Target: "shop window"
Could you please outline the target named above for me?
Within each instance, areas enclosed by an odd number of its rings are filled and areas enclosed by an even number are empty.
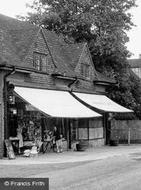
[[[98,139],[103,138],[103,128],[102,127],[100,128],[89,128],[89,138],[90,140],[94,139]]]
[[[79,128],[79,140],[88,140],[88,129],[86,128]]]
[[[48,58],[46,54],[34,53],[33,56],[33,62],[34,66],[38,71],[47,72],[47,70]]]
[[[81,72],[82,76],[87,77],[85,78],[89,78],[90,74],[90,65],[89,65],[86,63],[81,63]]]
[[[89,129],[88,131],[89,127],[89,120],[87,119],[80,119],[79,122],[78,135],[79,133],[79,140],[84,140],[82,139],[88,140],[89,138]]]

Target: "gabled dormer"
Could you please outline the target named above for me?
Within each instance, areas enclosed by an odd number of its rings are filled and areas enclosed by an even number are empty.
[[[55,65],[54,67],[53,61],[48,47],[45,37],[44,39],[44,33],[43,35],[42,29],[40,29],[36,37],[36,38],[33,43],[32,48],[31,46],[30,51],[27,57],[28,58],[26,59],[31,61],[33,66],[36,71],[43,73],[52,73],[54,69]]]
[[[93,79],[95,75],[95,71],[96,73],[94,66],[91,55],[90,54],[89,49],[87,43],[85,43],[82,50],[79,60],[77,66],[76,64],[75,72],[77,72],[79,76],[85,79],[89,80],[93,80]]]

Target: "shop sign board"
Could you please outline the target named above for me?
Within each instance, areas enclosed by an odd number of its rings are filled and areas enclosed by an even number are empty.
[[[6,139],[5,142],[6,147],[7,151],[7,155],[9,159],[15,159],[15,156],[13,148],[10,140],[8,139]]]

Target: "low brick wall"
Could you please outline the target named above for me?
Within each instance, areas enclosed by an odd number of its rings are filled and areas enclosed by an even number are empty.
[[[104,145],[104,138],[100,139],[89,140],[89,147],[99,147]]]
[[[85,141],[88,142],[88,146],[89,148],[96,147],[100,147],[104,145],[104,138],[99,139],[87,140]],[[71,146],[71,149],[75,151],[77,150],[76,146],[77,146],[78,143],[79,145],[79,141],[75,141],[77,142],[73,142]]]
[[[64,141],[63,142],[63,148],[62,146],[63,150],[63,151],[67,151],[68,149],[68,144],[66,140]]]

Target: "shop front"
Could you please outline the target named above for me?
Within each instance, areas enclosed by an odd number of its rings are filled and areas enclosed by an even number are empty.
[[[103,127],[104,133],[105,144],[109,144],[111,136],[111,123],[114,118],[114,114],[121,113],[121,114],[128,113],[133,113],[133,111],[122,106],[118,104],[110,99],[105,95],[99,94],[91,94],[85,93],[71,92],[72,96],[76,98],[77,100],[93,110],[103,115],[103,123],[104,129]]]
[[[53,151],[53,139],[54,127],[56,126],[59,131],[59,133],[63,135],[63,150],[67,150],[71,148],[75,150],[76,148],[76,144],[80,141],[85,141],[89,142],[92,146],[92,142],[100,139],[102,144],[104,144],[103,135],[103,126],[102,122],[101,115],[94,111],[88,108],[73,97],[70,93],[66,91],[62,91],[42,89],[14,86],[11,93],[11,90],[8,95],[7,120],[7,136],[13,144],[14,152],[18,154],[31,147],[36,143],[42,152],[48,152]]]

